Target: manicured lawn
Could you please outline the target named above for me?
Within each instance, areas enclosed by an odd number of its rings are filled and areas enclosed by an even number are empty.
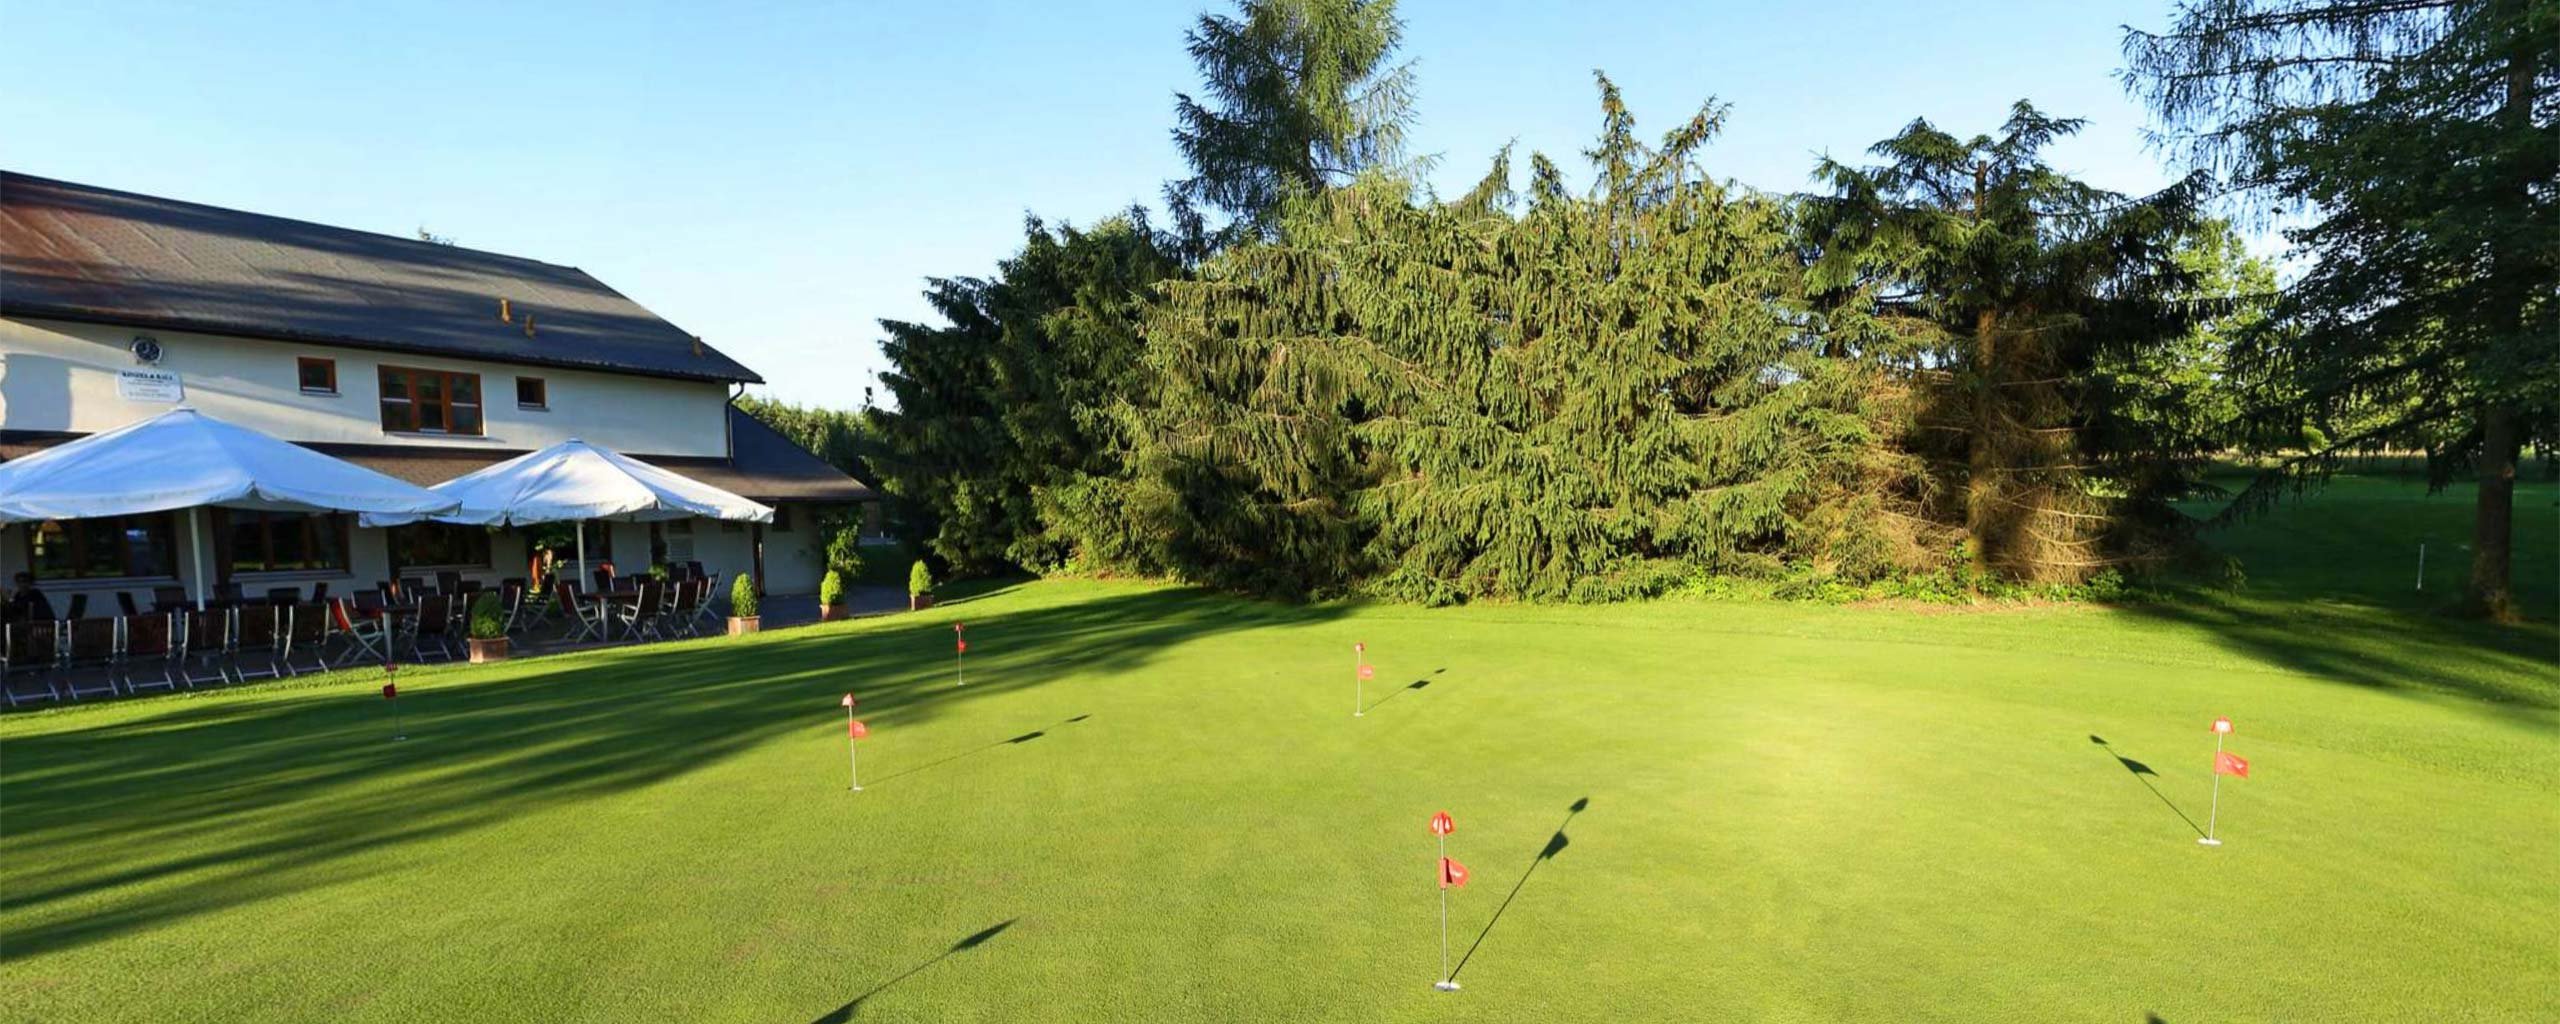
[[[0,1002],[11,1020],[615,1021],[1014,1020],[1393,1021],[2512,1021],[2548,1019],[2560,988],[2560,633],[2553,629],[2553,489],[2532,488],[2518,509],[2535,624],[2455,627],[2423,613],[2408,528],[2458,544],[2467,495],[2420,499],[2407,484],[2359,482],[2222,540],[2252,561],[2248,591],[2119,609],[1850,607],[1735,601],[1608,607],[1277,607],[1136,584],[1057,582],[1006,587],[920,615],[504,666],[403,672],[408,739],[399,743],[370,674],[0,718]],[[1437,911],[1426,817],[1444,808],[1459,822],[1451,852],[1474,869],[1449,918],[1464,992],[1435,993]],[[2231,715],[2255,777],[2223,786],[2220,850],[2202,849],[2214,715]],[[862,695],[864,793],[848,794],[840,692]],[[1353,640],[1381,667],[1365,718],[1351,717]],[[969,686],[952,686],[949,621],[969,621]]]

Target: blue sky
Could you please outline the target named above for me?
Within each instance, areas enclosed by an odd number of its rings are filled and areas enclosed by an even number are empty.
[[[1181,38],[1203,3],[835,4],[420,4],[416,5],[0,2],[0,167],[367,230],[406,234],[424,225],[465,245],[579,266],[761,371],[783,399],[854,407],[880,367],[876,319],[924,317],[923,277],[985,274],[1018,244],[1024,214],[1085,223],[1157,195],[1184,168],[1168,136],[1173,94],[1197,87]],[[2019,97],[2092,125],[2053,155],[2059,165],[2120,191],[2156,188],[2171,177],[2140,140],[2145,118],[2114,81],[2121,25],[2165,23],[2166,2],[1584,4],[1405,0],[1405,57],[1416,61],[1420,86],[1412,150],[1435,158],[1444,191],[1470,184],[1505,141],[1545,151],[1572,171],[1597,124],[1591,70],[1602,67],[1622,86],[1647,135],[1669,127],[1712,95],[1734,105],[1727,135],[1706,154],[1710,172],[1768,189],[1799,189],[1819,152],[1850,157],[1920,115],[1962,135],[1990,129]]]

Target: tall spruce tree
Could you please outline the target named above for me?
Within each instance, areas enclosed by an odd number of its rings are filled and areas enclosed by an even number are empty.
[[[2560,4],[2535,0],[2192,0],[2179,6],[2167,32],[2127,31],[2127,83],[2167,125],[2161,140],[2182,157],[2221,176],[2256,208],[2300,216],[2288,233],[2307,267],[2277,310],[2285,331],[2253,334],[2235,354],[2280,386],[2256,404],[2261,426],[2281,433],[2298,424],[2305,409],[2339,427],[2288,472],[2324,473],[2342,452],[2384,444],[2422,447],[2438,487],[2467,462],[2478,482],[2468,602],[2493,617],[2511,614],[2513,488],[2518,458],[2526,445],[2560,446],[2560,94]],[[2282,479],[2270,476],[2251,495],[2263,501]]]
[[[1402,35],[1393,0],[1239,0],[1235,16],[1203,14],[1187,36],[1187,45],[1204,81],[1206,101],[1177,95],[1174,137],[1195,173],[1167,189],[1179,212],[1204,205],[1227,212],[1244,231],[1265,226],[1287,196],[1316,191],[1399,159],[1415,81],[1410,63],[1389,65]]]
[[[2021,101],[1998,133],[1961,139],[1920,120],[1870,150],[1883,163],[1857,168],[1825,158],[1815,174],[1832,191],[1806,201],[1807,238],[1817,254],[1809,277],[1835,322],[1869,338],[1899,339],[1904,367],[1923,400],[1918,451],[1934,460],[1941,494],[1957,497],[1958,507],[1939,512],[1963,522],[1977,569],[2024,581],[2075,581],[2141,552],[2145,524],[2171,520],[2164,504],[2192,483],[2192,440],[2163,436],[2093,392],[2093,371],[2107,355],[2170,346],[2193,328],[2193,306],[2178,299],[2192,284],[2174,254],[2199,221],[2192,182],[2134,199],[2072,179],[2043,161],[2045,147],[2083,127],[2080,120],[2049,117]]]
[[[896,411],[875,413],[881,451],[872,460],[892,494],[906,500],[930,550],[959,572],[1054,568],[1085,540],[1126,550],[1125,518],[1095,504],[1117,493],[1093,484],[1123,475],[1114,409],[1145,383],[1137,373],[1139,323],[1155,282],[1179,268],[1139,210],[1083,230],[1029,223],[1024,247],[989,279],[936,279],[925,294],[945,325],[884,321],[883,349],[893,368],[881,378],[898,401]]]
[[[1910,503],[1878,480],[1902,469],[1878,441],[1882,411],[1872,375],[1853,362],[1824,357],[1806,326],[1785,204],[1713,182],[1696,163],[1722,116],[1713,105],[1650,147],[1639,140],[1616,88],[1600,78],[1603,134],[1588,155],[1598,175],[1588,194],[1574,195],[1551,162],[1535,157],[1525,203],[1510,193],[1507,158],[1476,189],[1453,201],[1415,203],[1412,184],[1385,174],[1286,202],[1269,241],[1234,247],[1170,289],[1149,350],[1162,386],[1145,483],[1177,548],[1170,562],[1202,581],[1275,593],[1321,592],[1354,584],[1400,599],[1442,602],[1481,597],[1596,600],[1656,592],[1693,572],[1769,568],[1791,556],[1845,575],[1872,576],[1928,557]]]

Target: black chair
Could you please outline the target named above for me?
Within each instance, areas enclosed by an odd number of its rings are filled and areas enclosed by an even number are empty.
[[[284,675],[280,658],[289,643],[289,610],[269,604],[244,606],[234,611],[234,641],[229,658],[233,679],[244,682],[250,677],[273,678]],[[244,663],[252,659],[264,659],[265,671],[252,673]]]
[[[298,587],[288,586],[268,587],[266,598],[268,605],[276,607],[289,607],[300,602],[300,591]]]
[[[615,589],[616,570],[609,562],[595,568],[591,573],[596,591],[600,593],[609,592]]]
[[[85,619],[89,598],[88,593],[75,593],[69,600],[67,619]]]
[[[22,698],[33,699],[38,696],[57,701],[63,699],[55,678],[61,638],[60,624],[52,619],[0,624],[0,695],[4,695],[10,706],[17,706]],[[26,676],[33,676],[44,685],[41,694],[22,691],[18,682]]]
[[[446,570],[438,571],[434,574],[438,591],[450,595],[460,593],[463,587],[463,576],[457,571]]]
[[[152,587],[153,603],[154,609],[160,611],[176,611],[190,604],[185,590],[181,587],[172,584]]]
[[[70,619],[66,624],[67,634],[62,646],[61,667],[68,694],[75,700],[86,694],[116,695],[115,668],[120,656],[123,636],[123,620],[116,618]],[[83,686],[84,677],[95,679],[95,686]]]
[[[400,587],[396,581],[386,579],[377,581],[376,590],[381,598],[386,601],[398,601],[401,597]]]
[[[325,604],[328,600],[329,583],[325,580],[314,583],[309,603],[315,605]]]
[[[117,591],[116,596],[122,614],[129,618],[135,617],[141,614],[131,593],[123,591]]]
[[[159,685],[173,691],[178,687],[180,662],[184,650],[177,631],[176,616],[167,612],[148,615],[126,617],[126,641],[118,664],[127,693],[136,693],[140,689],[134,674],[136,667],[155,661],[159,663],[161,678]]]
[[[426,660],[426,645],[432,641],[437,652],[447,661],[455,657],[451,642],[454,598],[437,593],[423,599],[419,610],[409,627],[410,648],[414,658],[421,661]]]
[[[288,634],[282,664],[289,674],[299,675],[303,671],[294,658],[307,655],[311,662],[313,671],[325,671],[328,667],[328,648],[336,638],[335,620],[331,606],[323,601],[296,606],[290,610]]]
[[[401,577],[399,581],[399,597],[404,601],[414,601],[422,598],[429,589],[425,580],[419,577]]]
[[[199,682],[224,683],[229,681],[225,663],[233,649],[233,616],[229,610],[213,610],[181,612],[180,619],[184,626],[182,659],[195,659],[213,671],[213,675],[205,677],[195,675],[194,670],[181,663],[181,681],[191,689]]]
[[[224,581],[216,584],[213,590],[213,600],[236,606],[245,600],[242,584],[234,581]]]

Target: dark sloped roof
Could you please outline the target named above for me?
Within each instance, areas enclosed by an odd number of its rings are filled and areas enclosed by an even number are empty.
[[[876,489],[836,469],[735,405],[728,408],[733,457],[671,456],[629,453],[634,458],[757,501],[856,502],[877,499]],[[522,449],[488,449],[441,446],[298,442],[307,447],[421,486],[431,486],[525,453]],[[82,435],[50,432],[0,431],[0,461],[21,457]]]
[[[757,382],[762,378],[579,269],[510,256],[0,171],[0,314],[120,324],[682,378]],[[509,301],[512,323],[498,319],[501,298]]]

